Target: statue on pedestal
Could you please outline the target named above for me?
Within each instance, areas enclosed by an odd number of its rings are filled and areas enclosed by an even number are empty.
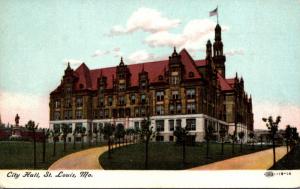
[[[15,122],[16,126],[19,126],[19,122],[20,118],[18,114],[16,114],[15,118]]]

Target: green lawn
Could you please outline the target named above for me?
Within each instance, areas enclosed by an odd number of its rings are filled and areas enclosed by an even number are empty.
[[[33,169],[33,142],[12,141],[8,142],[9,141],[0,141],[0,169]],[[76,150],[73,150],[73,144],[71,143],[67,144],[67,151],[65,154],[63,151],[63,143],[56,143],[56,155],[57,156],[53,157],[53,143],[47,143],[46,148],[46,161],[44,164],[42,161],[42,155],[43,151],[42,147],[42,143],[37,143],[36,148],[37,146],[37,169],[47,169],[54,162],[60,158],[64,156],[73,152],[81,150],[81,143],[76,143]],[[90,148],[88,144],[84,144],[85,149]],[[91,147],[97,147],[94,143]],[[104,145],[102,143],[97,145],[98,146]]]
[[[155,142],[157,143],[149,143],[149,162],[148,167],[152,170],[176,170],[192,168],[193,167],[206,164],[225,159],[232,157],[255,152],[270,147],[266,147],[255,146],[255,150],[252,149],[253,146],[243,145],[243,152],[240,152],[240,145],[235,145],[235,154],[232,154],[232,144],[224,144],[224,155],[221,155],[221,144],[214,143],[210,144],[210,149],[209,158],[206,158],[206,144],[204,143],[197,144],[194,146],[187,146],[186,151],[186,163],[187,164],[183,165],[182,160],[182,146],[174,143]],[[134,144],[131,145],[114,149],[112,155],[112,159],[108,160],[108,152],[104,153],[99,157],[99,161],[101,165],[104,169],[117,170],[144,170],[144,156],[145,152],[144,148],[144,144]]]

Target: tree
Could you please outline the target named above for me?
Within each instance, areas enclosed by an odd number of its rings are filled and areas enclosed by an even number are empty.
[[[62,136],[64,144],[63,149],[65,153],[66,151],[66,144],[67,136],[70,130],[69,125],[64,123],[61,124]]]
[[[267,117],[269,118],[262,118],[262,119],[266,124],[266,125],[269,130],[272,141],[273,153],[273,164],[275,164],[276,160],[275,143],[275,136],[278,130],[278,125],[281,120],[281,116],[277,116],[276,121],[274,121],[272,116]]]
[[[209,153],[209,142],[211,138],[212,140],[213,134],[214,129],[211,123],[210,122],[207,126],[206,124],[205,131],[205,137],[204,137],[206,141],[207,146],[206,147],[206,156],[208,159]]]
[[[298,134],[297,129],[298,128],[294,127],[292,129],[292,136],[293,142],[293,146],[295,146],[295,145],[299,139],[299,132]]]
[[[96,146],[98,143],[98,139],[97,141],[98,137],[99,129],[96,124],[96,127],[93,127],[93,132],[95,140]]]
[[[151,126],[151,121],[149,116],[146,117],[148,118],[144,118],[144,119],[141,123],[141,129],[139,135],[140,133],[140,138],[145,144],[145,169],[148,169],[148,149],[150,140],[154,135],[155,137],[156,132],[153,130],[153,126]]]
[[[174,135],[175,137],[176,135],[177,141],[178,143],[182,144],[182,160],[183,166],[186,162],[186,144],[187,136],[189,133],[189,128],[187,128],[187,126],[184,128],[183,128],[180,126],[176,126],[174,133],[173,131]]]
[[[284,135],[286,142],[287,152],[287,154],[289,150],[289,146],[292,138],[292,129],[290,125],[287,125],[285,131],[285,135]]]
[[[238,134],[240,141],[240,152],[242,152],[242,148],[243,140],[245,135],[244,131],[239,132]]]
[[[119,148],[120,146],[120,145],[121,141],[120,143],[121,138],[124,138],[125,134],[125,130],[123,124],[117,124],[116,129],[114,135],[115,133],[115,136],[118,140]]]
[[[84,136],[86,136],[86,128],[82,126],[78,128],[79,130],[79,132],[81,136],[81,149],[85,148],[84,147]]]
[[[254,138],[255,136],[253,132],[250,132],[249,135],[250,140],[251,138],[252,146],[253,151],[254,149]]]
[[[36,131],[38,127],[38,123],[37,126],[34,121],[30,120],[29,120],[27,124],[25,126],[27,129],[33,133],[33,149],[34,153],[33,151],[34,161],[34,169],[36,169]]]
[[[101,142],[101,135],[103,132],[103,124],[101,123],[99,123],[99,131],[98,129],[99,133],[99,142]]]
[[[231,135],[230,136],[230,137],[232,141],[232,154],[236,153],[235,152],[235,142],[237,139],[236,134],[236,130],[233,131],[235,132]]]
[[[50,134],[50,130],[48,128],[47,130],[43,129],[43,164],[45,162],[46,150],[46,142],[48,139]]]
[[[73,132],[73,148],[75,151],[76,147],[76,139],[79,132],[78,126],[77,128],[76,126]]]
[[[103,133],[105,138],[107,139],[108,143],[108,157],[109,159],[113,158],[111,156],[111,136],[113,135],[114,131],[114,126],[110,123],[106,123],[104,124]]]
[[[60,127],[55,127],[54,129],[50,131],[53,141],[53,158],[56,154],[56,143],[59,139],[60,134],[61,136]]]
[[[226,135],[227,131],[227,129],[225,125],[221,125],[220,130],[219,128],[219,133],[221,140],[221,153],[223,156],[224,152],[224,139]]]

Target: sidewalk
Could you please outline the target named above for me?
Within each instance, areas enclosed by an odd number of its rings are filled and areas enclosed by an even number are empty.
[[[273,166],[273,150],[272,148],[270,149],[261,151],[246,155],[244,155],[213,163],[201,166],[195,167],[188,170],[258,170],[258,169],[262,170],[266,170]],[[283,157],[286,155],[286,147],[282,146],[283,147],[277,147],[276,150],[276,161],[278,161]]]
[[[51,170],[68,170],[73,169],[71,170],[91,169],[103,169],[100,164],[98,160],[99,156],[103,153],[108,150],[108,146],[104,146],[102,147],[98,147],[81,151],[70,154],[58,160],[51,165],[48,169]]]

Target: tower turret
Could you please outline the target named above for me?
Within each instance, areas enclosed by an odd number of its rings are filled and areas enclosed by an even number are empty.
[[[223,45],[221,35],[221,30],[222,30],[219,24],[217,24],[215,28],[215,41],[213,45],[213,60],[215,67],[220,74],[225,78],[225,64],[226,58],[223,54]]]

